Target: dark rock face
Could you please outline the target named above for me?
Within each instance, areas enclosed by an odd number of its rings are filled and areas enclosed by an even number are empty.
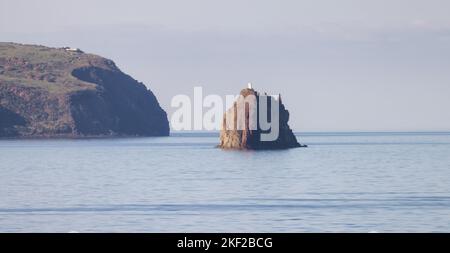
[[[74,125],[67,110],[68,106],[67,100],[67,96],[54,96],[42,89],[31,87],[18,86],[11,84],[4,84],[0,83],[0,107],[16,116],[14,117],[5,117],[5,115],[0,115],[1,128],[4,133],[2,137],[39,136],[54,136],[65,135],[69,136],[74,134]]]
[[[95,55],[38,46],[33,46],[10,43],[0,43],[0,137],[71,137],[94,136],[169,136],[169,125],[165,111],[160,107],[154,94],[143,85],[119,70],[112,61]]]
[[[279,133],[278,138],[272,141],[261,141],[261,133],[267,133],[271,130],[266,131],[262,130],[258,122],[257,127],[254,131],[249,126],[249,122],[250,112],[249,107],[245,107],[245,124],[243,130],[239,130],[236,123],[230,128],[227,124],[227,120],[234,119],[234,122],[237,122],[237,102],[234,103],[233,107],[228,110],[224,116],[222,128],[220,135],[220,142],[219,147],[225,149],[250,149],[254,150],[267,149],[285,149],[299,147],[307,147],[304,145],[299,144],[288,124],[289,118],[289,114],[280,98],[279,109]],[[259,99],[267,99],[267,97],[261,95],[252,89],[245,89],[241,91],[242,98],[245,98],[249,95],[254,95],[256,99],[257,115],[259,115]],[[270,113],[271,115],[270,103],[277,102],[271,96],[267,103],[268,107],[267,113],[270,120]],[[258,121],[259,123],[259,116],[257,116]]]
[[[81,80],[99,85],[99,88],[95,91],[75,93],[71,98],[70,110],[75,123],[76,130],[80,133],[86,135],[93,135],[109,133],[118,133],[126,135],[155,136],[169,134],[169,127],[166,113],[160,107],[155,96],[142,84],[137,82],[129,76],[117,71],[112,71],[94,67],[87,67],[74,70],[72,74]]]
[[[24,126],[26,123],[25,119],[23,118],[19,115],[7,109],[0,107],[0,119],[2,119],[0,122],[0,137],[11,136],[13,136],[17,134],[17,129],[16,131],[15,126]]]

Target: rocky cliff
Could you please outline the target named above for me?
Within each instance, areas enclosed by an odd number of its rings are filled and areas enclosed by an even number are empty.
[[[112,61],[99,56],[65,48],[50,48],[42,46],[25,45],[13,43],[0,43],[0,137],[57,137],[100,136],[164,136],[169,134],[169,126],[166,113],[160,106],[154,94],[142,84],[120,71]]]
[[[257,92],[251,88],[241,90],[239,98],[225,114],[223,120],[222,129],[220,133],[220,142],[219,147],[225,149],[251,149],[255,150],[262,149],[283,149],[299,147],[306,147],[306,145],[300,145],[288,124],[289,118],[289,113],[286,109],[280,98],[276,101],[273,97],[262,96]],[[278,138],[272,141],[263,141],[261,138],[261,134],[270,132],[262,130],[260,123],[259,112],[261,110],[259,100],[262,99],[267,99],[267,117],[270,121],[271,109],[270,103],[279,102],[279,131]],[[245,106],[240,106],[245,110],[241,115],[245,118],[241,127],[238,126],[238,103],[245,103],[239,100],[244,99],[250,95],[255,97],[254,103],[250,102]],[[257,123],[252,129],[249,118],[255,116]],[[256,110],[252,112],[251,106],[255,106]]]

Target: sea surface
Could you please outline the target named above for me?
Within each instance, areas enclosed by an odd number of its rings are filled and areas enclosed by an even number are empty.
[[[226,151],[215,148],[219,139],[216,133],[176,133],[169,137],[140,138],[23,140],[0,140],[0,232],[365,232],[450,232],[450,133],[299,133],[296,138],[310,147],[275,151]]]

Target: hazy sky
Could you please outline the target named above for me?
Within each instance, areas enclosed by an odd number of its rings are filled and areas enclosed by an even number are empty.
[[[169,1],[107,1],[79,0],[75,1],[49,0],[32,1],[12,0],[0,0],[0,40],[56,46],[72,46],[113,59],[120,68],[152,89],[163,107],[171,115],[170,100],[176,94],[192,95],[194,86],[203,86],[205,94],[234,95],[251,80],[256,90],[282,94],[284,102],[291,113],[290,127],[298,131],[450,130],[450,0],[378,0],[366,1],[360,0],[270,1],[258,0],[252,1],[238,0],[216,1],[211,0]]]

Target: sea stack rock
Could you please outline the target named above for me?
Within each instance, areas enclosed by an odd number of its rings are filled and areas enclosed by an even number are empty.
[[[289,118],[289,112],[285,107],[281,100],[281,96],[274,97],[259,94],[249,83],[248,87],[242,90],[238,99],[229,110],[228,109],[223,118],[222,129],[220,133],[220,142],[219,147],[225,149],[248,149],[252,150],[271,149],[284,149],[300,147],[306,147],[306,145],[300,145],[288,124]],[[269,121],[271,113],[271,103],[278,103],[279,117],[278,116],[279,126],[279,133],[276,139],[269,141],[262,140],[261,135],[270,132],[261,128],[260,119],[261,103],[258,102],[262,99],[266,99],[267,112]],[[246,104],[244,111],[239,114],[239,105]],[[244,115],[245,120],[238,123],[238,117]],[[254,96],[256,100],[245,100],[250,95]],[[257,119],[253,126],[249,118]],[[252,105],[256,107],[256,111],[251,109]],[[249,101],[249,103],[243,102],[244,101]]]
[[[66,47],[62,48],[52,48],[40,46],[11,43],[0,43],[0,137],[72,137],[95,136],[169,136],[169,126],[166,112],[162,109],[153,93],[142,84],[120,70],[113,61],[96,55],[85,53],[79,49]]]

